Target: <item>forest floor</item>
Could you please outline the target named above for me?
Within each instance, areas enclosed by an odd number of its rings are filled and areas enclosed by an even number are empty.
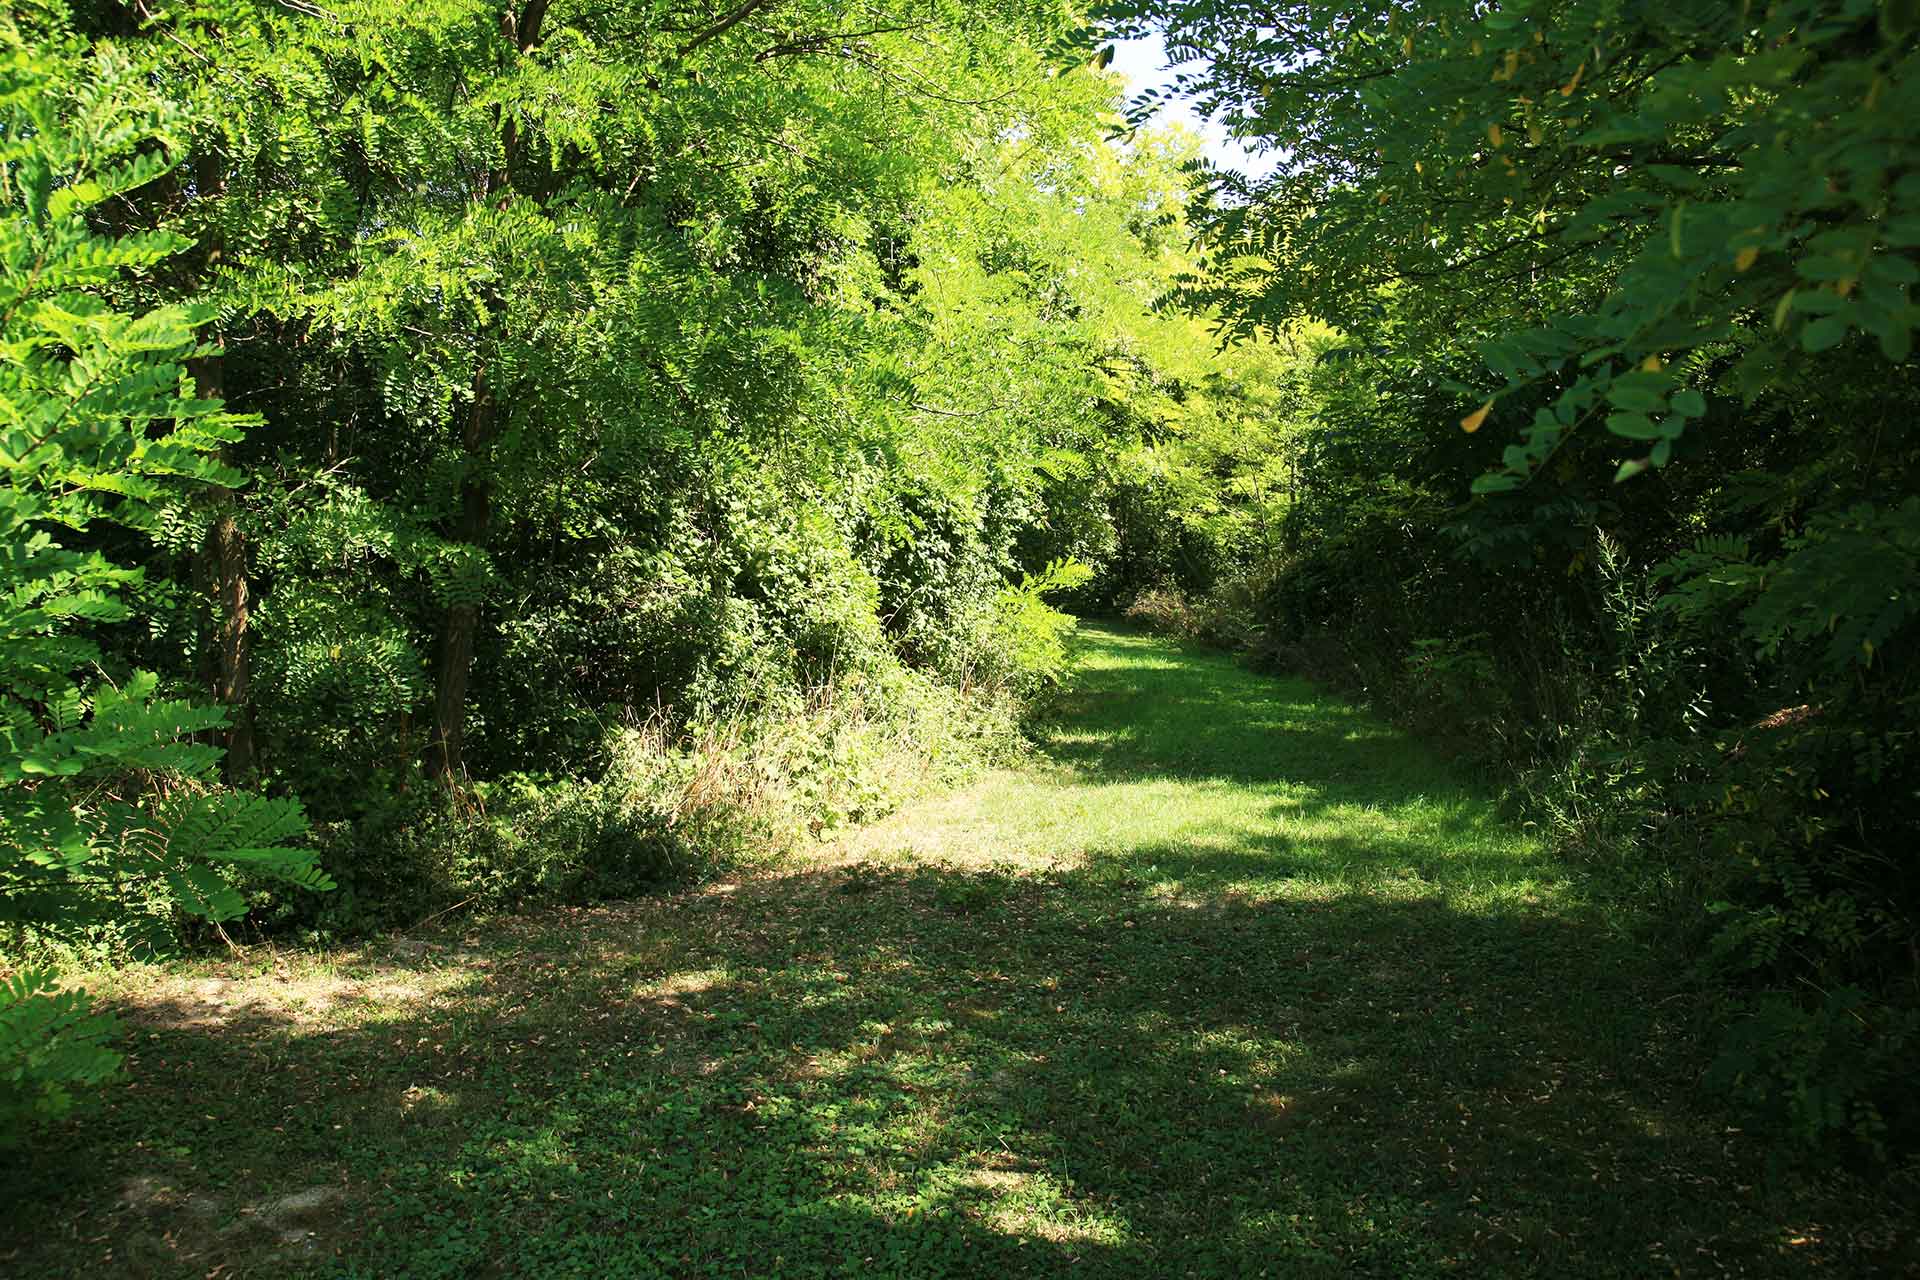
[[[1484,795],[1414,743],[1313,688],[1127,632],[1091,628],[1077,679],[1030,765],[917,804],[798,863],[648,901],[432,927],[344,952],[273,951],[122,972],[92,980],[125,1018],[130,1068],[99,1108],[63,1128],[0,1188],[0,1272],[15,1275],[640,1276],[644,1275],[1649,1276],[1920,1274],[1897,1194],[1863,1181],[1769,1173],[1763,1152],[1699,1095],[1685,972],[1636,920],[1496,817]]]

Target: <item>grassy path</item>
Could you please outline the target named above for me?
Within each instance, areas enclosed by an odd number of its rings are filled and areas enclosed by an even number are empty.
[[[1659,960],[1416,745],[1297,682],[1268,680],[1137,635],[1092,630],[1081,678],[1034,766],[913,807],[808,865],[655,901],[522,917],[329,956],[267,956],[123,976],[117,996],[135,1025],[133,1071],[104,1111],[16,1177],[0,1228],[0,1272],[25,1275],[645,1276],[649,1275],[1174,1276],[1903,1274],[1915,1255],[1871,1198],[1769,1183],[1741,1141],[1690,1100],[1688,1057]]]

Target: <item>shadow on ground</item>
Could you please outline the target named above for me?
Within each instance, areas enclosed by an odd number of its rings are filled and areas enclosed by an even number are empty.
[[[1432,895],[1291,905],[1165,901],[1121,876],[861,867],[757,882],[731,895],[533,918],[479,940],[489,971],[454,937],[436,955],[469,971],[428,998],[340,1028],[261,1013],[212,1025],[196,1000],[158,999],[140,1009],[131,1082],[11,1188],[8,1257],[17,1275],[107,1269],[125,1275],[288,1274],[295,1264],[372,1275],[672,1274],[1167,1275],[1670,1274],[1699,1266],[1784,1274],[1811,1259],[1894,1270],[1913,1259],[1864,1226],[1846,1230],[1766,1185],[1737,1140],[1691,1111],[1651,975],[1598,930],[1540,918],[1460,917]],[[266,1207],[311,1187],[339,1188],[340,1206],[292,1247]],[[404,963],[426,980],[442,975],[433,957]]]
[[[1258,784],[1284,781],[1312,785],[1329,797],[1392,801],[1375,790],[1380,782],[1458,790],[1459,782],[1442,763],[1366,713],[1324,696],[1300,678],[1254,676],[1220,653],[1173,651],[1163,639],[1119,629],[1101,628],[1082,631],[1084,658],[1073,688],[1063,696],[1040,737],[1048,755],[1092,777],[1111,781],[1145,778],[1211,779]],[[1305,774],[1296,766],[1302,748],[1317,752],[1317,767]]]
[[[129,1002],[130,1073],[101,1107],[10,1168],[0,1258],[9,1274],[469,1276],[787,1275],[1442,1276],[1901,1273],[1917,1265],[1894,1208],[1871,1192],[1766,1180],[1753,1153],[1693,1096],[1672,978],[1656,956],[1598,914],[1470,893],[1420,840],[1289,836],[1285,819],[1329,796],[1391,804],[1458,788],[1406,749],[1365,766],[1377,729],[1350,712],[1307,705],[1287,687],[1234,722],[1233,684],[1173,681],[1219,728],[1197,744],[1164,741],[1186,714],[1145,707],[1095,672],[1085,706],[1055,730],[1053,750],[1098,787],[1149,774],[1156,754],[1181,750],[1182,778],[1249,782],[1263,734],[1313,733],[1323,775],[1288,777],[1267,822],[1230,822],[1178,841],[1113,842],[1048,871],[879,861],[810,869],[621,906],[536,914],[353,956],[329,970],[179,982]],[[331,1211],[292,1221],[273,1207],[319,1187]]]

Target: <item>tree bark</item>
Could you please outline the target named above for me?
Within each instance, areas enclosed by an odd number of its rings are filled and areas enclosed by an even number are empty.
[[[443,624],[437,663],[433,728],[425,763],[427,774],[434,779],[456,781],[464,776],[464,708],[480,613],[478,602],[458,601],[449,605]],[[497,408],[483,365],[475,372],[462,438],[465,466],[460,485],[460,508],[453,532],[456,541],[484,547],[491,516],[491,489],[487,466],[489,449],[496,431]]]
[[[205,584],[211,607],[212,631],[206,646],[211,693],[230,713],[225,739],[225,774],[230,784],[250,781],[256,772],[253,711],[250,700],[250,590],[247,575],[245,535],[239,524],[237,495],[230,488],[215,486],[205,496],[212,515],[201,549],[196,579]],[[215,352],[188,362],[200,398],[225,398],[224,338],[216,329],[206,336]],[[194,162],[195,195],[201,201],[217,200],[226,190],[225,167],[216,155],[204,152]],[[216,230],[209,230],[203,238],[202,276],[210,281],[225,247]],[[223,465],[231,465],[225,449],[216,456]]]
[[[240,784],[253,778],[257,768],[254,739],[254,716],[250,696],[250,594],[246,566],[245,536],[237,521],[237,501],[232,490],[218,487],[211,496],[216,509],[202,551],[213,595],[215,612],[213,693],[217,701],[229,709],[231,718],[226,734],[225,770],[229,783]]]
[[[432,733],[423,765],[428,777],[453,784],[464,778],[465,704],[480,615],[478,602],[461,601],[449,604],[442,626],[437,659]],[[491,518],[490,449],[497,431],[498,409],[485,369],[491,337],[483,332],[461,442],[465,462],[460,486],[460,509],[451,534],[457,541],[484,548]],[[511,175],[521,143],[513,120],[496,107],[495,119],[502,145],[500,165],[481,175],[476,203],[483,206],[497,199],[503,204],[511,195]],[[537,43],[550,0],[527,0],[524,9],[503,8],[498,19],[501,35],[517,54],[524,55]]]

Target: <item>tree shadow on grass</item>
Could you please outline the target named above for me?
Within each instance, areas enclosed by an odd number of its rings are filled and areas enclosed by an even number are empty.
[[[1166,641],[1106,626],[1085,626],[1078,641],[1082,655],[1074,683],[1038,734],[1045,754],[1099,781],[1165,778],[1310,785],[1335,799],[1349,795],[1373,800],[1380,784],[1458,791],[1458,781],[1435,755],[1421,750],[1370,715],[1342,701],[1325,698],[1303,679],[1255,676],[1221,653],[1189,651],[1171,662]]]
[[[0,1255],[17,1274],[201,1275],[217,1260],[232,1274],[483,1275],[1175,1275],[1668,1274],[1702,1267],[1785,1273],[1819,1261],[1858,1272],[1910,1262],[1831,1202],[1814,1209],[1763,1189],[1751,1157],[1690,1105],[1654,974],[1597,925],[1508,910],[1466,914],[1426,888],[1289,903],[1167,897],[1160,881],[1090,867],[1039,875],[859,865],[754,881],[733,892],[508,921],[428,956],[380,961],[379,973],[419,976],[424,994],[312,1019],[266,1008],[215,1025],[187,994],[146,1001],[132,1036],[140,1058],[102,1112],[68,1127],[16,1174]],[[341,1188],[338,1212],[297,1243],[256,1227],[265,1204],[314,1185]],[[175,1187],[172,1199],[126,1199],[138,1179]]]
[[[252,998],[281,978],[237,978],[215,1004],[188,980],[131,1001],[129,1078],[13,1166],[0,1221],[0,1269],[19,1274],[222,1275],[601,1276],[1334,1276],[1892,1273],[1919,1265],[1890,1193],[1767,1181],[1757,1154],[1694,1097],[1673,972],[1598,910],[1533,896],[1547,868],[1430,758],[1357,713],[1205,657],[1169,663],[1155,641],[1102,632],[1076,708],[1047,737],[1087,804],[1127,805],[1143,783],[1232,787],[1247,803],[1155,836],[1119,836],[1048,872],[898,863],[824,867],[614,907],[533,914],[350,959],[321,999]],[[330,1215],[289,1229],[274,1207],[318,1188],[335,1189]]]

